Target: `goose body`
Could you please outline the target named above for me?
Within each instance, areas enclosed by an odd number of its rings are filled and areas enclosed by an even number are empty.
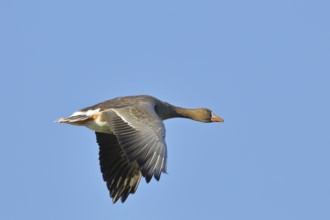
[[[96,132],[97,142],[100,148],[99,155],[101,170],[103,177],[114,203],[120,198],[123,203],[130,193],[135,193],[142,175],[148,183],[153,177],[159,181],[162,172],[166,173],[167,152],[165,140],[165,128],[162,121],[170,118],[181,117],[203,122],[223,122],[223,119],[213,114],[211,110],[205,108],[195,109],[188,109],[177,107],[165,102],[159,100],[151,96],[141,95],[115,98],[77,111],[67,118],[60,118],[56,122],[84,126]]]

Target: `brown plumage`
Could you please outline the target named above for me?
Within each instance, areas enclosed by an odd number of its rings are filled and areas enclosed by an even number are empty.
[[[60,118],[57,122],[85,126],[95,131],[100,150],[99,157],[102,174],[114,203],[120,198],[123,203],[130,193],[135,193],[142,175],[148,183],[153,177],[159,181],[162,172],[166,173],[167,152],[165,140],[165,128],[162,121],[167,119],[176,117],[187,118],[202,122],[223,122],[223,119],[213,114],[208,108],[188,109],[177,107],[157,99],[151,96],[141,95],[116,98],[80,110],[65,118]]]

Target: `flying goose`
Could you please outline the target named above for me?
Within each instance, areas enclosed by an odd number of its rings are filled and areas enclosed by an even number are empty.
[[[99,146],[99,158],[102,175],[114,204],[120,198],[123,203],[131,193],[135,193],[142,176],[145,178],[147,183],[154,177],[158,182],[162,172],[166,174],[167,152],[165,140],[165,128],[162,121],[171,118],[188,118],[196,121],[205,122],[223,122],[224,120],[214,114],[211,110],[206,108],[188,109],[174,106],[151,96],[143,95],[137,96],[118,97],[77,111],[67,118],[60,118],[56,122],[88,127],[87,128],[95,131],[97,142]]]

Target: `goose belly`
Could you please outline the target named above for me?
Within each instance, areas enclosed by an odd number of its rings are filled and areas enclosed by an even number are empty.
[[[91,120],[86,122],[85,124],[84,122],[84,126],[85,126],[90,129],[98,132],[107,133],[112,133],[108,124],[104,121],[100,120],[100,117],[98,117],[94,120]]]

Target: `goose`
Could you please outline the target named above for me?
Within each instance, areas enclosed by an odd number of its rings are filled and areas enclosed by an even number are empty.
[[[162,120],[173,118],[186,118],[205,123],[214,122],[224,122],[224,119],[214,114],[210,109],[206,108],[188,109],[175,106],[151,96],[145,95],[119,97],[87,107],[75,112],[71,116],[64,118],[59,118],[56,122],[80,126],[84,126],[94,131],[96,135],[96,139],[99,146],[99,160],[102,175],[114,204],[120,198],[123,204],[128,196],[135,193],[142,176],[148,184],[153,176],[158,182],[162,173],[166,173],[167,161],[167,149],[165,141],[165,128]]]

